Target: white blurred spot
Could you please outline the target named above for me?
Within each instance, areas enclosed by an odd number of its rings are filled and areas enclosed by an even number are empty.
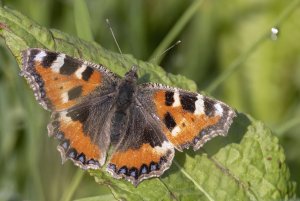
[[[271,30],[271,39],[273,40],[277,40],[278,39],[279,29],[276,27],[272,27]]]

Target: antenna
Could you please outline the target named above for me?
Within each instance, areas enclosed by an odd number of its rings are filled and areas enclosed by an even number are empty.
[[[119,45],[116,38],[113,30],[110,23],[109,19],[107,17],[106,22],[107,24],[111,33],[114,40],[116,44],[119,51],[123,58],[124,60],[123,54]]]
[[[178,40],[178,41],[165,50],[160,54],[151,59],[150,62],[153,61],[154,61],[160,57],[173,48],[181,43],[181,40]]]

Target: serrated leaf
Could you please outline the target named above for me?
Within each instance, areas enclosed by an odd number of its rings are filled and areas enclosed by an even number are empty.
[[[177,152],[172,166],[162,177],[148,180],[143,182],[136,188],[126,181],[114,179],[103,170],[89,171],[95,178],[97,182],[109,186],[115,198],[121,200],[222,200],[286,200],[295,196],[295,184],[289,180],[289,171],[286,165],[284,152],[275,136],[263,124],[240,113],[235,119],[227,137],[218,137],[207,143],[202,151],[196,153],[189,150],[183,153]],[[137,60],[129,55],[122,56],[104,49],[96,43],[84,41],[57,30],[49,30],[36,24],[18,12],[4,8],[0,8],[0,34],[20,64],[20,51],[30,47],[39,47],[61,52],[97,63],[101,63],[116,73],[122,75],[134,64],[139,66],[139,74],[142,82],[158,82],[191,90],[197,90],[194,82],[182,76],[177,76],[165,73],[160,67],[149,63]]]

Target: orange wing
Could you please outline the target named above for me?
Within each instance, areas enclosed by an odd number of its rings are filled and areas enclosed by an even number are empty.
[[[29,49],[22,52],[23,64],[23,68],[21,73],[28,81],[34,92],[35,96],[38,101],[45,109],[53,111],[59,111],[67,109],[79,103],[85,97],[94,93],[98,88],[103,94],[108,93],[113,91],[113,83],[117,81],[117,77],[112,73],[107,70],[100,65],[98,65],[82,61],[61,53],[52,52],[40,49]]]
[[[140,86],[140,92],[141,94],[138,98],[141,104],[157,118],[160,125],[168,140],[179,150],[193,146],[194,150],[199,149],[205,142],[218,135],[226,135],[234,117],[235,117],[235,113],[233,109],[221,102],[202,95],[197,93],[194,93],[180,89],[165,86],[158,84],[153,84],[144,84]]]

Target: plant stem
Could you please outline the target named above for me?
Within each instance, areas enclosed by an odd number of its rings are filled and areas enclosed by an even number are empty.
[[[78,169],[73,178],[72,182],[70,182],[70,185],[66,190],[61,198],[61,201],[70,201],[76,189],[79,185],[85,172],[80,169]]]
[[[276,130],[277,135],[280,136],[284,135],[286,132],[296,126],[300,125],[300,117],[298,116],[294,118],[289,120],[285,123],[283,124],[278,128]]]
[[[208,93],[212,93],[216,88],[220,86],[220,84],[226,80],[229,77],[237,70],[241,67],[241,66],[254,51],[258,49],[258,48],[269,36],[269,32],[264,34],[249,48],[249,49],[241,55],[229,65],[229,67],[215,79],[214,80],[208,87],[205,91]]]
[[[184,13],[178,21],[173,27],[171,30],[163,40],[157,47],[149,58],[148,61],[154,60],[153,61],[153,63],[157,64],[158,63],[163,59],[163,55],[159,55],[166,50],[178,35],[183,29],[190,20],[196,13],[204,1],[202,0],[195,0],[193,4],[190,5],[190,6]]]

